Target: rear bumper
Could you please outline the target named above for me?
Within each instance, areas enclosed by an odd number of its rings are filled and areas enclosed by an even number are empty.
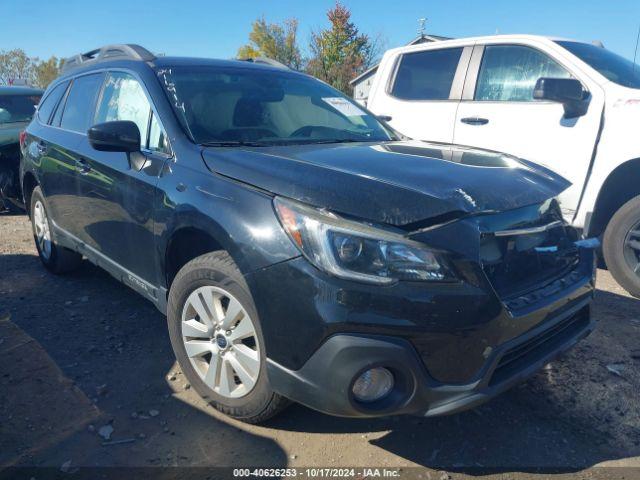
[[[300,370],[292,371],[272,361],[268,363],[268,375],[273,388],[284,396],[317,410],[334,415],[349,417],[371,417],[395,414],[409,414],[431,416],[451,414],[471,408],[487,401],[531,376],[551,360],[591,333],[595,325],[590,313],[591,293],[575,299],[559,313],[535,328],[494,349],[488,357],[480,376],[471,383],[460,385],[442,383],[431,377],[410,341],[395,337],[352,334],[336,334],[326,340]],[[365,370],[381,365],[393,372],[396,383],[393,393],[378,402],[363,404],[352,398],[351,389],[355,378]]]

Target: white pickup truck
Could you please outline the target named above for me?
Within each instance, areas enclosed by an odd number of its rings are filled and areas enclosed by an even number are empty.
[[[504,152],[544,165],[568,179],[573,184],[559,198],[566,219],[589,235],[602,238],[604,258],[609,269],[618,282],[633,295],[640,297],[640,109],[640,66],[601,47],[586,43],[527,35],[505,35],[451,40],[392,49],[385,53],[372,84],[367,103],[368,108],[398,131],[414,139],[460,144]]]

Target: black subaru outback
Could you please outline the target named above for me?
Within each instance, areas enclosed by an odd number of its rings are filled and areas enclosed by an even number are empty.
[[[594,288],[594,245],[563,221],[556,197],[569,183],[546,169],[506,155],[456,146],[403,140],[370,113],[326,84],[268,61],[223,61],[155,56],[137,45],[108,46],[67,60],[63,74],[47,90],[22,146],[21,180],[39,255],[45,267],[56,274],[71,271],[86,257],[154,303],[167,316],[171,342],[184,374],[201,396],[227,415],[257,423],[277,413],[291,400],[337,416],[375,416],[406,413],[431,416],[455,412],[475,406],[528,377],[556,355],[574,345],[595,327],[589,310]]]

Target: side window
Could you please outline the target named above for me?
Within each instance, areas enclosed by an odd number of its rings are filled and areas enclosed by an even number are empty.
[[[150,125],[148,150],[155,152],[166,154],[170,154],[170,151],[165,132],[162,129],[154,114],[152,114]]]
[[[65,129],[74,131],[84,133],[90,128],[94,113],[96,98],[103,79],[103,74],[90,74],[74,79],[65,104],[60,126]]]
[[[68,82],[63,82],[52,89],[48,95],[43,100],[38,107],[38,116],[39,120],[43,123],[48,124],[52,114],[56,106],[64,94],[68,85]]]
[[[462,52],[464,48],[450,48],[452,49],[430,50],[405,54],[401,57],[391,93],[395,97],[407,100],[445,100],[449,99],[451,88]]]
[[[542,77],[568,78],[572,76],[561,66],[545,54],[533,48],[523,46],[506,45],[502,46],[486,46],[476,85],[475,100],[482,101],[500,101],[525,102],[534,101],[533,92],[537,80]]]
[[[139,128],[143,147],[147,145],[147,136],[149,129],[149,123],[151,111],[151,106],[140,83],[131,75],[123,72],[115,72],[110,74],[106,82],[100,104],[98,107],[95,119],[95,123],[99,123],[120,120],[126,120],[133,121]]]

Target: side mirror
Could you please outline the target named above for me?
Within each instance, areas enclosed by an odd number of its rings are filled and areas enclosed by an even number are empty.
[[[545,100],[562,103],[565,110],[565,117],[572,118],[578,117],[586,114],[588,104],[585,93],[586,93],[580,81],[576,79],[562,78],[539,78],[534,89],[533,96],[535,100]]]
[[[88,131],[88,138],[90,143],[93,148],[100,151],[133,153],[140,151],[141,141],[141,135],[138,127],[133,121],[113,121],[94,125]]]

